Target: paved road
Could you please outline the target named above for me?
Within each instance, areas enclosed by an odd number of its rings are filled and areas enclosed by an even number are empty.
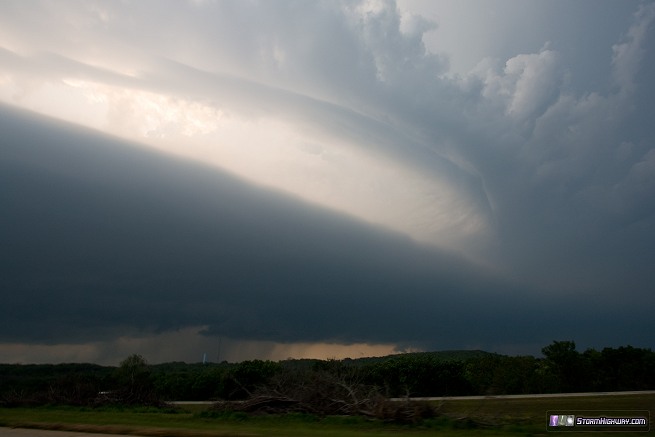
[[[69,431],[53,431],[30,429],[0,427],[0,437],[130,437],[125,435],[107,434],[85,433]]]
[[[411,400],[427,400],[431,401],[446,400],[471,400],[494,399],[517,399],[540,398],[582,397],[589,396],[605,396],[628,395],[651,394],[655,394],[655,391],[625,391],[621,392],[602,392],[580,393],[568,393],[546,394],[509,395],[481,396],[469,396],[447,397],[420,397],[409,398]],[[391,398],[392,401],[402,401],[408,399],[406,398]]]
[[[494,399],[511,399],[534,398],[548,398],[571,397],[599,396],[622,395],[655,394],[655,391],[625,391],[621,392],[602,392],[580,393],[535,394],[521,395],[502,395],[480,396],[467,396],[445,397],[413,397],[408,400],[420,401],[425,400],[433,401],[446,400],[471,400]],[[174,404],[181,405],[207,405],[214,403],[210,401],[175,401]],[[404,401],[408,398],[389,398],[393,401]]]

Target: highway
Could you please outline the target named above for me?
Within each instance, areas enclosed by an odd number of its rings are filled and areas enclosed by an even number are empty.
[[[500,399],[518,399],[541,398],[583,397],[596,396],[615,396],[628,395],[651,394],[655,394],[655,391],[624,391],[622,392],[601,392],[579,393],[566,393],[544,394],[507,395],[466,396],[448,397],[423,397],[401,398],[391,398],[392,401],[403,401],[407,400],[416,401],[434,401],[447,400],[451,401],[464,400]]]
[[[70,431],[54,431],[33,429],[0,427],[0,437],[130,437],[125,435],[111,434],[101,434]]]
[[[495,395],[473,396],[456,396],[432,397],[389,398],[392,401],[404,401],[408,400],[413,401],[447,401],[494,399],[518,399],[541,398],[581,397],[598,396],[606,396],[650,394],[655,394],[655,390],[651,391],[633,391],[609,392],[566,393],[544,394],[506,395]],[[173,404],[180,405],[208,405],[214,403],[211,401],[174,401]]]

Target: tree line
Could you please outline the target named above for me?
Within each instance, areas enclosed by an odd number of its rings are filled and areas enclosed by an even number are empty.
[[[501,355],[479,351],[443,353],[409,353],[378,358],[334,360],[287,360],[276,362],[264,360],[251,360],[238,363],[210,363],[202,364],[170,363],[150,365],[139,355],[129,356],[117,367],[82,364],[36,365],[0,364],[0,405],[49,404],[66,404],[83,405],[109,403],[158,405],[168,401],[197,400],[244,400],[263,395],[289,399],[316,396],[331,383],[334,390],[356,399],[362,393],[375,393],[381,397],[411,397],[489,395],[639,390],[655,390],[655,351],[629,346],[577,352],[574,341],[556,341],[542,349],[543,357]],[[308,391],[301,393],[297,387],[305,387]]]

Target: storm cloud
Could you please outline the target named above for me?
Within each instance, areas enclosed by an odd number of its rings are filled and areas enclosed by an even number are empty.
[[[554,339],[573,339],[583,346],[635,345],[652,348],[655,279],[655,149],[652,122],[655,4],[649,2],[608,3],[606,10],[591,2],[491,2],[489,8],[415,2],[137,2],[67,2],[5,2],[0,8],[0,130],[0,239],[3,360],[11,360],[15,346],[109,344],[119,338],[152,338],[172,333],[276,344],[390,344],[399,349],[477,348],[534,353]],[[468,39],[448,40],[453,31],[449,19],[482,23],[468,32],[491,35],[500,22],[504,30],[475,50],[482,52],[474,65]]]

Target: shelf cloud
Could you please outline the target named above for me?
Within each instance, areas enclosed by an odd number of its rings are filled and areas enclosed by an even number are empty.
[[[652,125],[655,3],[646,1],[609,4],[498,0],[480,5],[471,2],[371,1],[315,2],[149,1],[145,2],[4,2],[0,7],[0,201],[1,361],[88,360],[115,362],[128,352],[146,351],[155,360],[193,359],[222,338],[225,359],[327,353],[385,353],[402,350],[478,348],[501,352],[534,353],[554,339],[573,339],[583,346],[633,345],[652,348],[653,263],[655,259],[655,133]]]

